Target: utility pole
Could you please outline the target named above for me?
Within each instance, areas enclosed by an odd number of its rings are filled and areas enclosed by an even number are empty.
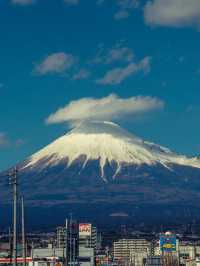
[[[69,227],[70,231],[69,230],[70,238],[69,236],[70,240],[69,238],[70,241],[69,245],[70,247],[70,255],[69,253],[70,257],[69,262],[70,264],[68,265],[72,266],[72,213],[70,213],[70,229]]]
[[[13,173],[10,174],[10,183],[13,187],[13,266],[17,266],[17,184],[18,186],[17,174],[18,172],[17,167],[15,167]]]
[[[10,253],[9,255],[10,259],[10,265],[12,262],[12,236],[11,229],[9,226],[9,243]]]
[[[32,242],[31,247],[31,251],[32,261],[32,265],[35,266],[34,255],[34,242]]]
[[[68,266],[68,219],[66,219],[65,226],[65,246],[64,244],[65,248],[65,262],[64,266]],[[63,258],[64,260],[64,255]]]
[[[25,236],[25,226],[24,211],[24,199],[22,196],[21,201],[21,221],[22,225],[21,223],[22,229],[22,246],[23,262],[23,266],[26,266],[26,251]]]

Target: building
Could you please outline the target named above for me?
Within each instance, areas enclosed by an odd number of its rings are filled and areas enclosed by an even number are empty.
[[[96,227],[93,227],[92,224],[85,223],[81,223],[80,225],[79,223],[79,264],[83,266],[93,266],[95,263],[95,253],[97,245],[97,231]]]
[[[66,248],[66,252],[67,260],[68,265],[75,264],[78,262],[78,255],[79,227],[78,222],[74,220],[70,219],[69,222],[67,219],[66,221],[66,225],[62,227],[63,226],[58,227],[57,230],[57,248],[61,249]]]
[[[119,241],[115,242],[114,243],[114,251],[113,249],[114,255],[114,260],[117,261],[121,262],[122,265],[129,263],[130,263],[136,266],[137,265],[138,266],[143,265],[143,263],[148,256],[150,252],[151,244],[150,242],[144,239],[120,239]]]
[[[92,230],[91,241],[91,246],[96,250],[98,245],[97,241],[98,243],[97,229],[96,227],[92,226]]]
[[[198,262],[198,258],[200,257],[200,245],[196,245],[195,243],[180,243],[179,246],[179,257],[180,265],[191,265],[195,264],[196,265],[200,265],[200,262]]]
[[[152,257],[148,257],[146,261],[145,266],[162,266],[163,264],[162,265],[162,260],[160,256],[154,256]]]
[[[66,249],[64,248],[59,248],[53,247],[50,243],[47,248],[32,248],[31,253],[31,257],[34,259],[38,259],[55,258],[60,258],[61,260],[65,260],[66,256]]]
[[[57,233],[56,231],[57,235],[56,233],[57,237],[57,247],[60,248],[64,248],[66,244],[67,228],[65,227],[59,226],[61,227],[57,227]]]
[[[130,264],[136,266],[140,266],[145,265],[146,260],[148,256],[148,250],[145,248],[140,248],[142,249],[138,249],[130,250],[130,261],[129,259]]]
[[[94,263],[94,259],[95,253],[97,246],[97,230],[95,226],[94,228],[91,224],[85,223],[78,224],[78,222],[71,219],[70,220],[66,220],[66,226],[64,227],[58,227],[57,230],[57,247],[58,249],[62,249],[66,248],[67,264],[69,265],[74,264],[72,265],[76,265],[79,263],[87,266],[87,263],[90,263],[90,266],[95,264]]]
[[[82,266],[94,266],[95,264],[95,257],[94,248],[80,247],[79,248],[79,265]]]
[[[95,251],[97,247],[97,228],[93,226],[92,225],[92,224],[85,223],[81,223],[80,225],[79,223],[79,247],[83,247],[94,248]]]
[[[67,257],[68,265],[72,265],[71,264],[75,265],[78,263],[79,249],[78,251],[79,235],[79,223],[75,220],[70,219],[69,221],[66,221],[67,233]]]

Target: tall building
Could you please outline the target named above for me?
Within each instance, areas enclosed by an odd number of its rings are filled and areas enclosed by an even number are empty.
[[[97,228],[91,225],[91,224],[86,223],[83,223],[79,224],[79,247],[83,247],[94,248],[95,251],[97,247]]]
[[[65,227],[59,226],[61,227],[57,227],[57,247],[60,248],[64,248],[66,246],[67,228]]]
[[[79,225],[77,221],[75,220],[70,219],[70,220],[66,222],[67,232],[67,254],[68,265],[70,265],[78,263],[79,249],[78,251],[79,233]]]
[[[92,246],[95,250],[96,252],[98,239],[97,234],[97,228],[93,226],[92,225],[92,229],[91,242],[91,248]]]
[[[79,264],[83,266],[93,266],[94,264],[95,251],[97,246],[97,229],[90,224],[86,223],[81,223],[83,224],[79,224]]]
[[[78,222],[74,220],[70,219],[71,220],[66,220],[66,225],[62,227],[58,227],[57,230],[57,247],[60,248],[66,248],[66,250],[67,264],[69,265],[73,264],[74,265],[77,261],[78,263],[78,247],[79,233],[79,229]]]

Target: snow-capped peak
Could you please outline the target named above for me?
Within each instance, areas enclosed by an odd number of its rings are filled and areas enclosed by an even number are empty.
[[[185,156],[175,154],[168,149],[153,143],[147,142],[129,133],[116,124],[109,122],[102,122],[95,121],[91,122],[83,122],[67,134],[59,138],[52,143],[29,158],[29,163],[24,167],[34,167],[40,160],[49,158],[45,161],[44,166],[58,164],[63,159],[68,159],[67,168],[71,165],[73,161],[83,155],[85,156],[85,161],[82,168],[84,168],[89,160],[99,160],[101,169],[101,175],[104,179],[104,168],[107,162],[109,163],[113,162],[117,163],[117,167],[115,175],[119,173],[123,164],[128,164],[139,165],[143,164],[152,165],[159,163],[170,169],[170,164],[176,164],[190,166],[200,168],[200,160],[196,158],[188,158]]]

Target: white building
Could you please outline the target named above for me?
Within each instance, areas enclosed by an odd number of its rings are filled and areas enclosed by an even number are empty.
[[[145,258],[147,258],[150,253],[150,249],[151,245],[150,242],[144,239],[120,239],[119,241],[115,242],[114,243],[114,259],[118,261],[121,261],[122,264],[125,264],[130,263],[136,265],[134,266],[139,266],[143,265],[143,262]]]
[[[55,248],[51,245],[50,245],[46,248],[33,248],[31,252],[31,256],[33,259],[37,259],[52,258],[52,257],[59,258],[64,258],[62,259],[66,258],[66,249],[64,248]]]
[[[94,248],[79,247],[79,265],[84,266],[94,266],[95,264],[95,259]]]

